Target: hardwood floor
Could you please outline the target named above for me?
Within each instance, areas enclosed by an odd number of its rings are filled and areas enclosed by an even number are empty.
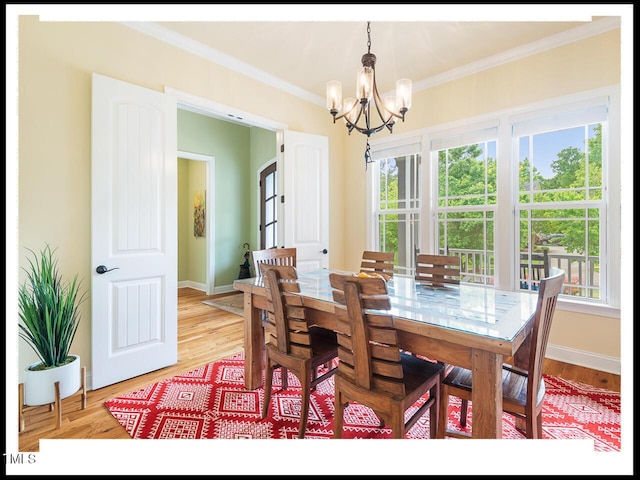
[[[55,413],[50,411],[48,406],[27,407],[25,413],[25,430],[19,434],[18,446],[20,452],[39,452],[39,439],[130,439],[129,435],[107,410],[103,403],[108,399],[228,356],[243,349],[243,319],[239,316],[200,303],[204,300],[225,295],[208,296],[197,290],[182,287],[178,294],[178,364],[87,393],[86,409],[81,409],[81,395],[77,394],[63,400],[61,429],[55,429]],[[620,392],[620,376],[550,360],[545,361],[545,373],[615,391]]]

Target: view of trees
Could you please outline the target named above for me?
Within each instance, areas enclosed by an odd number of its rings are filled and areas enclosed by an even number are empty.
[[[535,167],[531,170],[528,158],[520,162],[520,201],[524,203],[531,201],[538,203],[547,203],[572,202],[602,199],[602,126],[598,124],[591,127],[586,152],[574,147],[569,147],[560,151],[556,159],[550,164],[554,175],[546,179]],[[545,210],[533,210],[532,232],[539,238],[558,233],[564,234],[562,244],[568,253],[584,254],[587,243],[589,256],[599,256],[599,209],[588,209],[586,220],[584,209],[569,208],[565,209],[552,208]],[[521,228],[521,247],[527,248],[527,228]],[[531,181],[535,186],[535,191],[531,200],[527,191]]]
[[[562,137],[563,131],[521,138],[523,154],[519,163],[519,201],[522,207],[548,205],[548,208],[521,208],[520,251],[527,251],[531,237],[533,251],[547,248],[543,244],[562,245],[567,254],[598,256],[600,239],[600,209],[575,205],[590,200],[601,200],[603,195],[602,150],[602,128],[600,123],[586,127],[576,127],[571,133],[581,133],[587,140],[586,149],[573,146],[561,147],[552,161],[534,158],[532,166],[529,157],[529,142],[537,142],[536,146],[542,145],[556,134]],[[493,208],[497,201],[497,165],[495,155],[496,141],[440,150],[438,154],[438,207],[442,209],[439,213],[439,244],[441,251],[458,250],[492,252],[487,258],[480,258],[479,271],[492,276],[491,263],[494,246],[494,215]],[[416,156],[383,159],[380,165],[380,233],[381,247],[386,251],[398,252],[399,244],[404,245],[405,226],[410,214],[401,213],[410,205],[404,182],[407,168],[419,168],[407,160]],[[541,172],[540,167],[547,171],[546,175]]]

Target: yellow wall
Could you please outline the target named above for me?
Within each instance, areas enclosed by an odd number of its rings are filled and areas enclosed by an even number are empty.
[[[18,198],[19,206],[17,259],[19,267],[25,266],[25,247],[39,249],[47,242],[57,247],[62,275],[71,277],[77,272],[89,288],[92,271],[91,252],[91,75],[94,72],[162,92],[166,86],[287,124],[288,129],[329,136],[331,268],[355,269],[365,247],[365,205],[364,138],[355,134],[348,136],[344,127],[333,123],[324,107],[312,104],[214,64],[119,24],[108,22],[40,22],[34,15],[19,18],[19,135]],[[394,132],[407,132],[440,123],[588,89],[620,82],[620,38],[617,30],[417,93],[405,124],[397,124]],[[560,312],[554,326],[551,343],[620,358],[620,323],[618,319],[600,318]],[[83,320],[72,350],[80,355],[90,373],[90,300],[82,306]],[[24,367],[36,359],[21,341],[19,347],[19,366]],[[20,282],[24,277],[21,272],[15,272]]]
[[[205,191],[205,198],[212,193],[207,191],[206,179],[207,165],[205,161],[190,160],[179,158],[178,165],[178,282],[188,281],[199,284],[206,284],[206,258],[207,236],[212,233],[205,230],[205,236],[197,238],[194,234],[194,195],[196,191]],[[205,211],[205,216],[212,213]]]

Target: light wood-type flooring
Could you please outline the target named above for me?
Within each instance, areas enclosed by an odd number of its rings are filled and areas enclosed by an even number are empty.
[[[55,412],[50,411],[48,406],[27,407],[25,413],[25,430],[18,434],[19,452],[39,452],[39,439],[129,439],[130,437],[103,405],[106,400],[233,354],[243,350],[243,320],[240,316],[205,305],[200,302],[223,295],[207,296],[203,292],[190,288],[180,288],[178,295],[178,364],[93,391],[88,391],[86,408],[81,410],[81,395],[77,394],[62,400],[62,427],[55,430]],[[547,359],[545,363],[545,373],[615,391],[620,392],[620,376]]]

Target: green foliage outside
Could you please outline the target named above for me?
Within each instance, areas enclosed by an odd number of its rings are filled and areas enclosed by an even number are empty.
[[[550,165],[554,175],[546,179],[535,167],[531,170],[529,159],[525,158],[519,164],[520,203],[555,203],[554,208],[540,210],[522,211],[520,249],[525,252],[529,246],[528,223],[530,219],[534,250],[540,250],[539,239],[550,234],[564,234],[561,243],[568,253],[599,255],[600,226],[598,209],[587,209],[587,219],[583,208],[557,208],[557,203],[601,199],[603,194],[602,185],[602,128],[598,123],[588,141],[587,154],[576,147],[564,148]],[[440,207],[485,206],[497,203],[497,167],[495,158],[487,158],[481,145],[475,144],[440,151],[438,159],[438,201]],[[440,248],[471,250],[493,250],[494,234],[493,213],[482,208],[476,211],[450,212],[439,218]],[[389,159],[381,164],[381,183],[380,200],[383,210],[398,208],[399,202],[398,167],[394,159]],[[398,215],[389,213],[382,216],[380,237],[385,251],[398,251]],[[527,187],[533,183],[536,187],[532,191]]]

